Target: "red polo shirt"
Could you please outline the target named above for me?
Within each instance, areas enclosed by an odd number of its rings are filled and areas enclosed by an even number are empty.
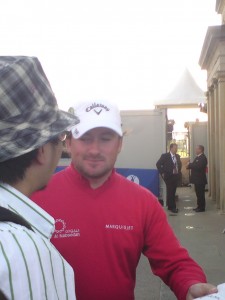
[[[193,284],[207,281],[202,270],[189,256],[187,252],[179,243],[167,221],[165,212],[153,194],[146,189],[126,179],[114,171],[111,176],[100,188],[93,190],[89,185],[88,181],[81,176],[71,165],[64,170],[54,175],[47,188],[33,196],[33,200],[53,216],[56,220],[56,229],[51,241],[74,269],[77,300],[134,300],[135,277],[136,269],[141,253],[147,256],[154,274],[159,276],[174,292],[179,300],[185,300],[188,289]]]

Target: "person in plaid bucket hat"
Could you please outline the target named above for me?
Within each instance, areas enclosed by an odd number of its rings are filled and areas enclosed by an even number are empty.
[[[73,270],[51,243],[50,239],[54,230],[55,220],[41,208],[28,198],[34,191],[41,189],[45,186],[55,169],[62,152],[63,146],[67,131],[78,122],[78,118],[66,112],[59,110],[56,99],[46,76],[39,61],[36,57],[16,56],[0,56],[0,63],[0,267],[0,276],[1,280],[0,289],[7,299],[72,299],[76,299],[75,292]]]

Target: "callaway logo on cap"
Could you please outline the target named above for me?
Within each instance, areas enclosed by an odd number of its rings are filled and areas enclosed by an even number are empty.
[[[116,132],[118,135],[122,136],[121,119],[119,110],[116,106],[106,101],[100,101],[98,102],[84,102],[73,107],[69,109],[70,112],[75,111],[76,115],[80,120],[80,123],[75,126],[73,126],[71,130],[74,138],[77,139],[79,138],[88,131],[94,128],[100,127],[104,127],[109,128]]]
[[[86,110],[86,112],[91,112],[93,110],[98,116],[103,110],[110,111],[110,108],[105,105],[100,103],[100,104],[93,103],[92,105],[87,107]]]

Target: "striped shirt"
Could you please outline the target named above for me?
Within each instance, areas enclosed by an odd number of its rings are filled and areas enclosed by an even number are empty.
[[[72,268],[63,258],[56,249],[49,241],[54,231],[54,219],[37,205],[17,190],[8,185],[0,183],[0,206],[7,208],[20,215],[29,222],[34,232],[23,226],[8,222],[0,222],[0,290],[5,294],[8,299],[22,300],[41,300],[48,299],[67,300],[75,299],[74,274]]]

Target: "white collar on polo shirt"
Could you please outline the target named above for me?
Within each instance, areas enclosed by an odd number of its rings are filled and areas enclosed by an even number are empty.
[[[35,232],[37,232],[46,238],[50,239],[54,231],[54,227],[55,221],[53,217],[51,216],[35,203],[19,191],[8,184],[0,183],[0,205],[11,210],[20,215],[31,225]]]

